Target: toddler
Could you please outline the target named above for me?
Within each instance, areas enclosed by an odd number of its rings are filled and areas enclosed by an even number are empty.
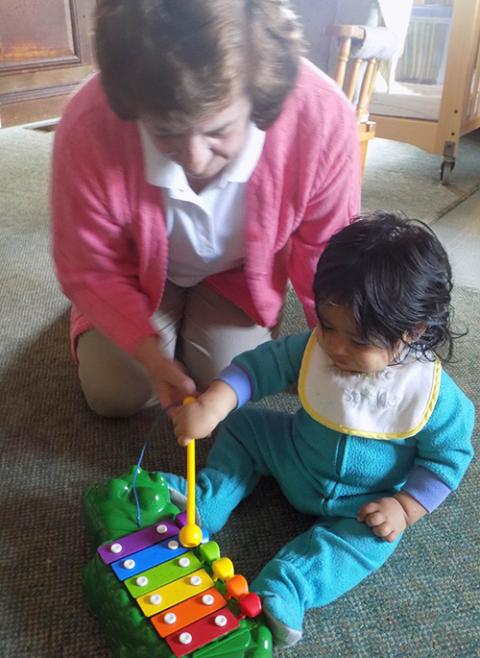
[[[240,501],[251,493],[262,475],[274,476],[293,507],[318,519],[310,529],[286,544],[253,581],[252,588],[262,596],[265,612],[277,644],[287,646],[300,640],[305,610],[327,605],[381,566],[395,550],[405,529],[436,508],[459,484],[472,458],[473,405],[440,365],[451,357],[454,334],[449,326],[451,271],[446,253],[433,232],[421,222],[385,213],[376,213],[350,225],[332,237],[319,260],[314,281],[314,295],[318,323],[313,331],[268,342],[237,357],[195,402],[178,410],[174,417],[175,433],[183,446],[193,437],[206,437],[224,418],[204,468],[199,472],[196,487],[197,506],[202,525],[213,533],[220,530]],[[297,383],[301,408],[294,414],[242,406],[283,390]],[[180,476],[165,474],[174,499],[178,502],[186,492],[186,481]]]

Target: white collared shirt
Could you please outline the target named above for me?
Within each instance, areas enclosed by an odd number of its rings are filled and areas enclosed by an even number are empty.
[[[210,275],[237,267],[242,264],[245,253],[244,226],[246,185],[260,157],[266,134],[251,123],[248,129],[246,143],[236,157],[221,173],[217,178],[198,194],[191,189],[182,167],[164,156],[158,151],[144,126],[139,122],[139,128],[142,141],[147,182],[162,189],[165,211],[165,218],[169,244],[168,279],[179,286],[186,287],[192,286]]]

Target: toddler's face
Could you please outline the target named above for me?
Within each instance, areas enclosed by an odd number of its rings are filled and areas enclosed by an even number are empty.
[[[146,119],[143,122],[157,148],[161,153],[181,166],[190,182],[194,184],[197,180],[200,185],[208,183],[220,173],[239,153],[246,141],[251,111],[251,101],[242,95],[213,115],[208,116],[192,125],[188,130],[180,132],[173,131],[157,122]]]
[[[393,362],[395,358],[404,346],[400,340],[396,349],[392,351],[386,348],[364,343],[359,336],[354,317],[350,309],[342,306],[323,305],[318,308],[319,321],[317,334],[319,343],[338,369],[345,371],[363,373],[372,373],[380,371]]]

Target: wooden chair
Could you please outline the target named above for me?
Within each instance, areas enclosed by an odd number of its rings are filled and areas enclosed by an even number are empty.
[[[352,45],[355,40],[363,40],[365,36],[364,28],[356,25],[329,25],[326,30],[326,34],[338,40],[338,54],[334,78],[337,83],[344,91],[349,100],[354,104],[359,125],[359,136],[361,151],[362,175],[364,171],[368,146],[368,142],[375,136],[375,123],[368,119],[369,104],[373,91],[376,74],[378,70],[378,61],[375,57],[365,60],[351,55]]]

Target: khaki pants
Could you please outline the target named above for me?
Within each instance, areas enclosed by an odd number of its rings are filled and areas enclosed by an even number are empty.
[[[159,332],[162,349],[167,356],[180,359],[200,390],[206,387],[222,368],[229,364],[234,356],[271,339],[273,330],[255,324],[244,312],[206,285],[201,283],[190,288],[183,288],[167,282],[165,292],[160,306],[152,321]],[[80,335],[78,343],[79,376],[82,389],[89,406],[98,414],[109,417],[128,417],[144,407],[157,403],[150,379],[142,366],[133,358],[94,329]]]

